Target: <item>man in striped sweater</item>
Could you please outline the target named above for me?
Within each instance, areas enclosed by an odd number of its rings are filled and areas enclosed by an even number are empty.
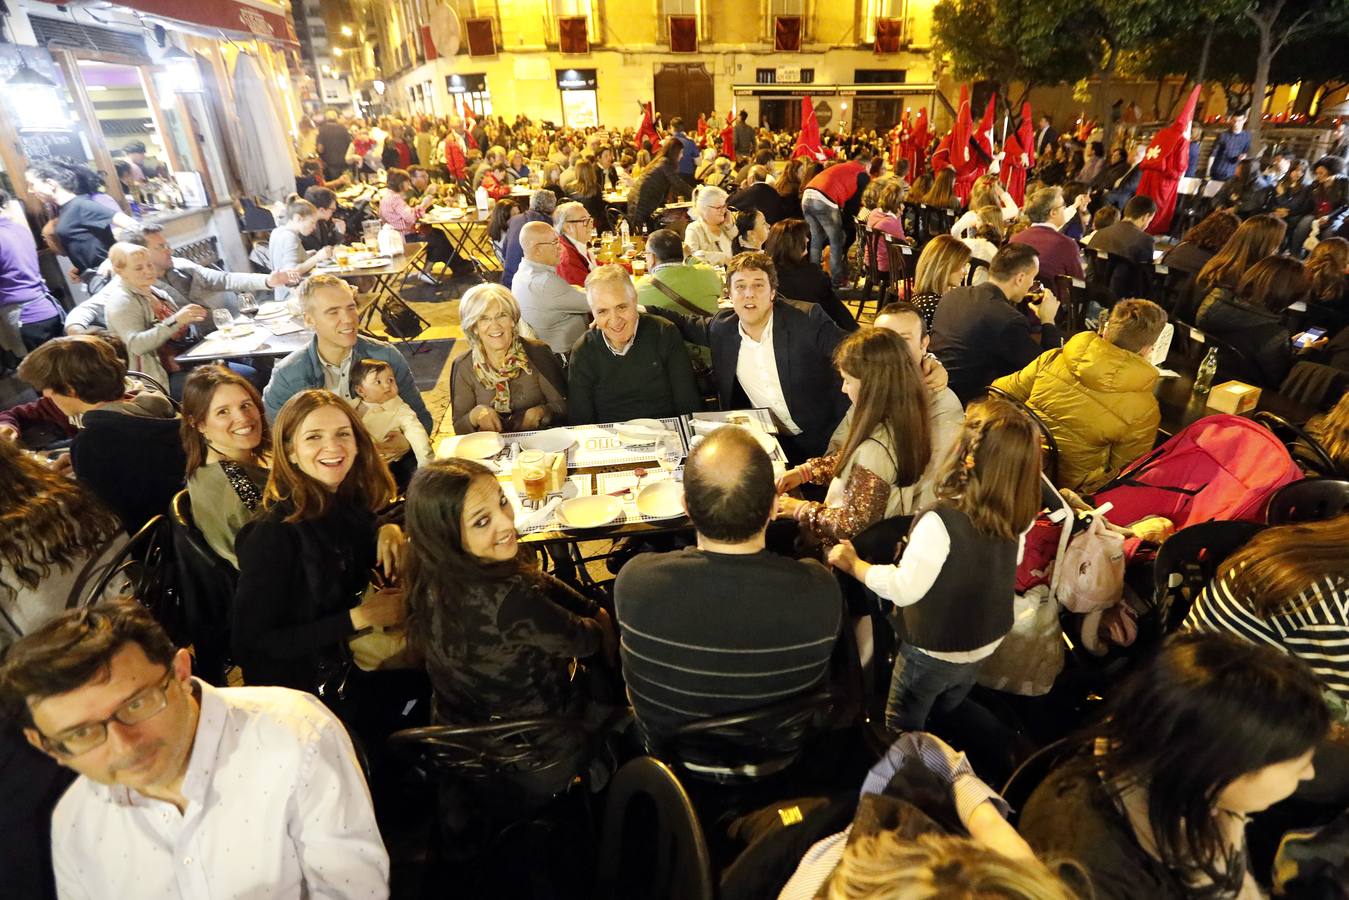
[[[765,532],[775,504],[775,482],[770,460],[747,430],[724,427],[707,438],[690,454],[685,473],[685,505],[697,533],[697,546],[667,553],[639,555],[621,570],[614,588],[623,672],[641,732],[649,748],[657,748],[680,726],[703,719],[762,708],[824,688],[842,617],[842,599],[838,583],[820,562],[784,557],[765,549]],[[715,769],[744,764],[772,765],[771,753],[748,760],[702,759]],[[773,751],[788,760],[798,747],[778,746]]]

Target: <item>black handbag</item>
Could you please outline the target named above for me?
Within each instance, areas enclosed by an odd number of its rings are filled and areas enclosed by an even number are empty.
[[[379,314],[386,333],[392,337],[407,340],[418,337],[425,329],[424,320],[409,306],[400,300],[394,301],[390,300],[379,307]]]

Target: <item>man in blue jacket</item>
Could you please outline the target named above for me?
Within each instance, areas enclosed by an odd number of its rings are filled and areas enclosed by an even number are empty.
[[[672,119],[670,123],[675,138],[681,143],[683,148],[678,165],[678,174],[682,177],[691,182],[693,178],[699,157],[699,153],[696,143],[685,134],[683,119],[677,116]]]
[[[434,432],[434,422],[418,391],[406,360],[396,348],[384,342],[360,336],[358,330],[358,309],[353,288],[336,276],[321,274],[308,277],[295,291],[303,306],[305,322],[315,333],[308,346],[292,353],[277,363],[263,394],[265,410],[269,420],[274,420],[281,407],[296,393],[309,388],[325,388],[347,399],[357,396],[349,378],[353,362],[360,359],[375,359],[389,363],[393,368],[400,396],[413,410],[428,433]],[[385,435],[372,435],[382,453],[393,456],[410,449],[398,430]]]

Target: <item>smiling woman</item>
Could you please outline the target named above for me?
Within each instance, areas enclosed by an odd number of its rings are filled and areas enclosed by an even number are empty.
[[[379,529],[375,513],[394,498],[394,483],[371,438],[346,402],[327,390],[309,389],[293,396],[276,419],[271,472],[257,516],[241,530],[236,541],[240,574],[234,612],[232,644],[247,683],[280,685],[318,693],[332,706],[336,699],[321,690],[335,677],[345,678],[350,661],[346,640],[365,627],[398,625],[403,617],[401,592],[367,591],[377,563],[387,581],[396,575],[401,532],[392,524]]]

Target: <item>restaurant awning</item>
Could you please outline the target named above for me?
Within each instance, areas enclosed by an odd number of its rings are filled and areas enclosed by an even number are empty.
[[[298,38],[281,5],[270,0],[209,0],[205,2],[189,3],[182,0],[120,0],[119,5],[141,13],[199,29],[223,30],[234,35],[251,36],[259,39],[298,46]],[[49,3],[60,6],[85,5],[73,3],[69,0],[44,0]],[[98,2],[97,6],[106,7],[106,2]]]

